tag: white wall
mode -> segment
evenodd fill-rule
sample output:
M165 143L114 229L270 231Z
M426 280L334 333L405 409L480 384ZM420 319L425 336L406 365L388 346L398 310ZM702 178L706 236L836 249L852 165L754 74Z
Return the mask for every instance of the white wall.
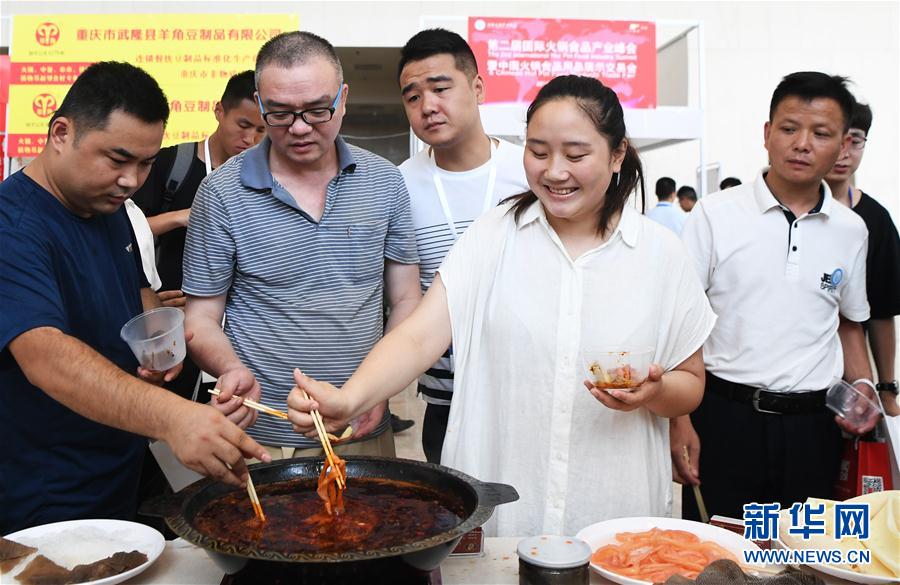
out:
M704 22L706 77L706 105L705 109L707 161L721 163L721 177L735 175L746 181L753 178L766 161L763 146L763 128L772 91L784 74L799 70L818 70L851 77L853 94L873 107L874 121L863 162L857 175L857 184L872 194L888 207L897 222L900 217L898 158L898 10L896 2L864 3L753 2L742 3L687 4L686 13ZM698 158L694 145L679 145L644 156L651 180L670 173L678 183L694 184ZM666 13L664 6L659 17Z
M301 27L324 36L337 46L397 47L418 30L423 16L525 16L567 18L634 18L702 21L705 40L707 160L721 163L722 176L735 175L749 181L766 161L761 135L771 93L782 76L797 70L818 70L850 76L855 83L853 91L872 106L875 120L857 183L888 207L897 221L900 217L900 188L898 93L898 2L590 2L339 2L334 0L313 2L191 1L6 1L0 5L3 16L32 13L194 12L293 12L300 15ZM698 158L696 142L648 152L645 157L649 185L662 175L672 175L679 184L694 184ZM5 17L0 34L7 40L8 21Z

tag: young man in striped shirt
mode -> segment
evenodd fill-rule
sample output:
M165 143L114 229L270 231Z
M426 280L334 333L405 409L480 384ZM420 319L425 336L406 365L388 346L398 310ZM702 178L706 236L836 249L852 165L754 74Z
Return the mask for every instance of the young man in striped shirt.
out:
M458 34L442 29L420 31L409 40L402 50L398 79L405 110L414 134L429 146L403 163L400 168L409 191L420 263L419 278L423 294L430 286L436 270L455 241L476 218L505 198L528 190L523 164L524 148L487 135L483 129L478 106L483 102L485 91L472 50ZM419 389L427 403L423 427L423 449L429 462L439 462L450 409L453 385L453 361L451 348L420 380Z
M398 169L381 157L346 143L338 136L348 93L338 56L329 42L311 33L296 31L274 37L260 48L256 66L257 102L266 124L267 137L258 145L232 158L203 181L193 204L185 249L183 291L188 295L187 328L195 333L188 350L203 370L218 377L219 402L238 396L256 399L269 407L284 409L287 396L294 383L292 370L295 366L315 378L341 387L383 334L382 300L385 293L391 310L388 330L408 315L419 301L417 256L406 188ZM352 441L335 449L342 454L394 455L394 446L385 402L354 421ZM262 414L248 431L276 458L320 454L319 442L293 432L289 422ZM224 334L220 326L223 314L227 315Z

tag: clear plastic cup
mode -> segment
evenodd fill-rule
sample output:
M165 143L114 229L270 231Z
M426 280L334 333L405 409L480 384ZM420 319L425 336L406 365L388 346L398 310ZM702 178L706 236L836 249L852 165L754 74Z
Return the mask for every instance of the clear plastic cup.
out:
M582 352L582 359L587 376L597 388L608 390L617 389L630 391L635 389L643 383L649 375L652 360L655 350L652 346L630 348L607 348L587 349Z
M129 346L142 367L156 371L165 371L182 362L186 355L186 346L184 334L184 312L173 307L162 307L145 312L133 318L122 327L120 336Z
M840 379L834 379L826 394L826 406L849 423L855 426L861 426L872 417L881 412L878 404L852 385Z

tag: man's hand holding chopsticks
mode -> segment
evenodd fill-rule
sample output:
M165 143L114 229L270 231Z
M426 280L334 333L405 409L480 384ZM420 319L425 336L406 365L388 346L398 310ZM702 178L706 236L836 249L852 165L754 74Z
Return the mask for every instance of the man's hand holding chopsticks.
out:
M248 474L244 458L254 458L267 462L272 461L266 450L234 424L208 406L179 399L179 407L166 421L166 431L162 437L171 447L177 458L186 466L200 473L231 485L242 486L247 482Z
M218 396L211 397L210 404L225 415L228 419L244 430L255 422L258 414L256 410L247 407L243 404L244 398L259 402L261 394L261 388L254 376L245 366L239 365L222 373L219 377L216 386L219 391Z
M692 424L688 414L670 419L669 432L673 474L673 480L683 485L700 485L699 471L700 451L700 439Z
M317 434L311 412L317 410L322 417L327 432L333 433L345 429L352 414L352 406L346 398L346 395L330 384L312 379L295 369L294 376L296 385L291 391L288 397L288 417L295 431L315 439Z

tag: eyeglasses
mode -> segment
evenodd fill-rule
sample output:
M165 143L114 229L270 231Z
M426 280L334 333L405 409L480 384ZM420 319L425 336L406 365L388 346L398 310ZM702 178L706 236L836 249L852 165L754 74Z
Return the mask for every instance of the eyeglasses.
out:
M271 127L291 127L299 116L307 125L314 125L329 122L332 118L342 95L343 85L343 81L341 81L339 90L335 98L330 107L324 107L312 108L300 111L276 111L266 112L262 103L261 98L257 92L257 98L259 105L261 114L266 124Z
M867 137L856 135L851 134L850 148L853 150L863 150L865 147L867 141Z

